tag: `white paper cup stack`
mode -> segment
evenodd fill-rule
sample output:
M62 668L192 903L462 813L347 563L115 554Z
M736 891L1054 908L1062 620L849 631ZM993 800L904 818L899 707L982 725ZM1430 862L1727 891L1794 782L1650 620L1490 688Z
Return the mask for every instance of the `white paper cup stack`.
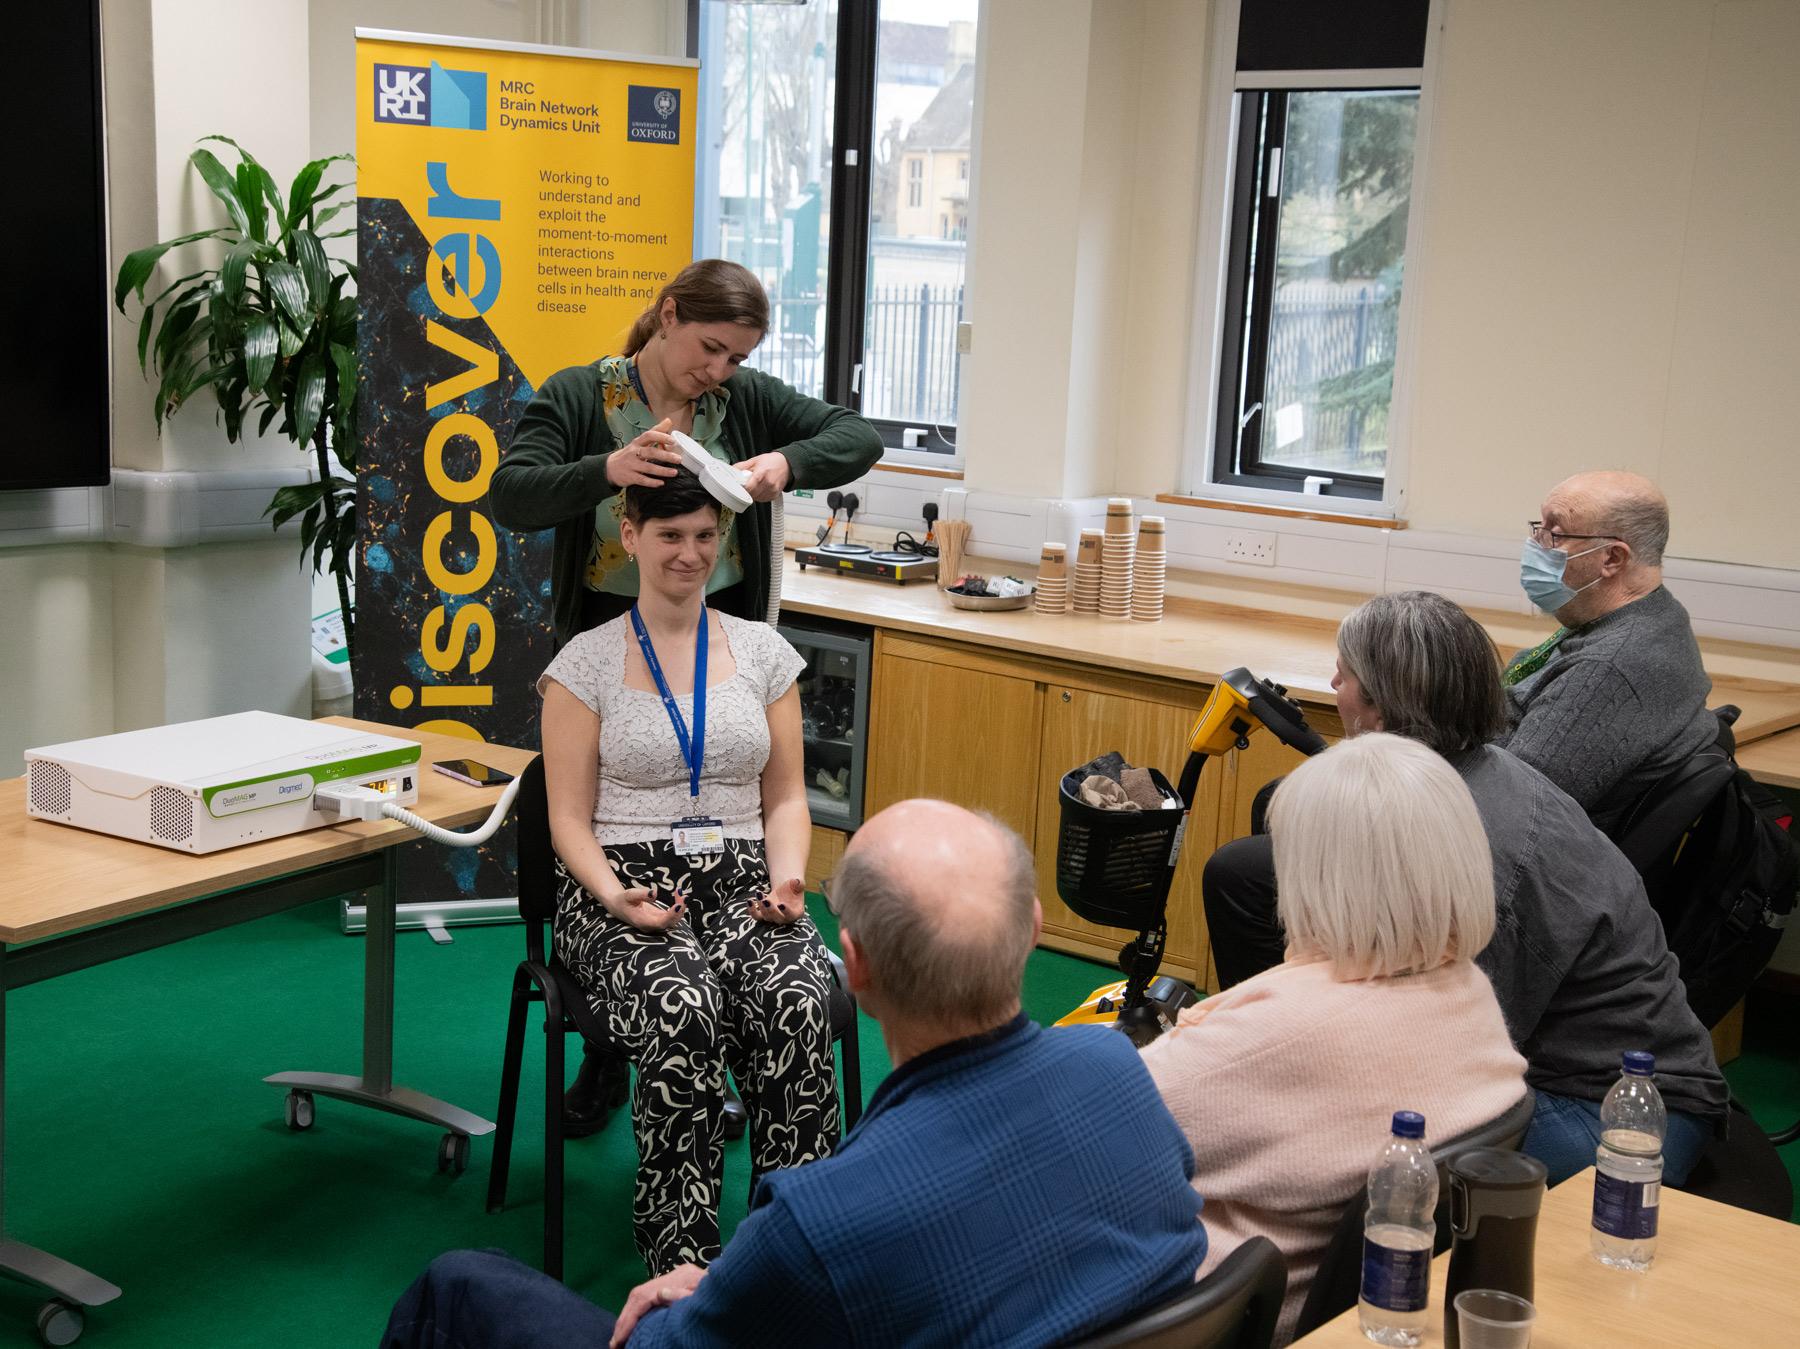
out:
M1034 604L1038 613L1059 614L1066 612L1069 606L1069 582L1066 558L1066 545L1061 542L1046 542L1043 547L1037 579Z
M1132 599L1135 543L1130 499L1114 498L1108 502L1105 532L1102 539L1100 611L1103 617L1121 620L1129 619Z
M1166 580L1166 563L1165 522L1163 517L1147 516L1140 521L1134 564L1131 606L1131 618L1140 621L1157 621L1163 617Z
M1072 588L1072 608L1075 613L1098 613L1101 593L1101 572L1102 530L1085 528L1081 532Z

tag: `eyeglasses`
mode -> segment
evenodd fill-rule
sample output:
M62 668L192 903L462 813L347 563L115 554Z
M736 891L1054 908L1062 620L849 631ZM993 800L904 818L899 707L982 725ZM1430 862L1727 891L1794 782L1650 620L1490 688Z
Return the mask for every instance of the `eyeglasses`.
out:
M828 910L835 917L839 916L839 909L833 898L832 891L835 884L835 877L829 876L821 879L819 886L819 891L824 900Z
M1528 520L1529 535L1532 540L1545 547L1554 547L1564 540L1578 540L1603 539L1616 540L1617 536L1602 534L1571 533L1553 529L1546 529L1542 520Z

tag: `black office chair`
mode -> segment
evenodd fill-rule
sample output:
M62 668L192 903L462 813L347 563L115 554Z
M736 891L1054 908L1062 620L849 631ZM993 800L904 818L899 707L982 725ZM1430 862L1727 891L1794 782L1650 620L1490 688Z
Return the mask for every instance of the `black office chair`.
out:
M1792 1217L1793 1181L1775 1148L1776 1144L1735 1100L1729 1112L1727 1134L1709 1142L1683 1183L1676 1189L1786 1222Z
M1212 1273L1157 1305L1073 1345L1067 1349L1268 1349L1275 1335L1287 1283L1285 1262L1278 1248L1267 1237L1255 1237L1236 1248Z
M517 968L513 981L487 1204L489 1213L499 1213L505 1203L523 1052L527 1006L543 1002L546 1036L544 1271L560 1280L563 1260L563 1145L562 1102L565 1078L565 1035L576 1031L592 1044L624 1057L573 975L550 948L547 933L556 908L555 855L552 844L541 755L523 770L516 800L519 910L525 927L526 957ZM830 1004L831 1033L841 1052L840 1096L846 1133L860 1116L861 1088L856 1028L857 1010L840 960L829 952L835 981Z
M1304 1301L1296 1328L1296 1339L1356 1305L1360 1291L1363 1230L1368 1198L1365 1184L1343 1212ZM1520 1101L1494 1120L1431 1149L1439 1177L1439 1198L1435 1213L1436 1233L1433 1253L1442 1253L1450 1244L1448 1164L1473 1147L1517 1150L1529 1127L1535 1107L1535 1092L1528 1088Z

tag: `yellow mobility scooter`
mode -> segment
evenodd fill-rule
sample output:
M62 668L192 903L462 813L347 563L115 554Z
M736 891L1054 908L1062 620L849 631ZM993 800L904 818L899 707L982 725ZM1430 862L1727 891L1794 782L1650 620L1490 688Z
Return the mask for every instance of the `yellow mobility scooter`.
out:
M1134 930L1137 934L1121 948L1119 963L1127 978L1104 986L1055 1024L1112 1024L1141 1046L1158 1037L1181 1009L1199 999L1194 988L1158 973L1167 932L1166 906L1204 761L1248 746L1250 736L1265 727L1289 746L1310 757L1326 747L1282 685L1265 682L1243 667L1225 673L1209 698L1189 736L1189 753L1177 788L1152 767L1151 781L1169 804L1163 810L1117 811L1088 806L1078 795L1087 766L1063 774L1059 790L1060 816L1056 875L1058 894L1074 913L1092 923Z

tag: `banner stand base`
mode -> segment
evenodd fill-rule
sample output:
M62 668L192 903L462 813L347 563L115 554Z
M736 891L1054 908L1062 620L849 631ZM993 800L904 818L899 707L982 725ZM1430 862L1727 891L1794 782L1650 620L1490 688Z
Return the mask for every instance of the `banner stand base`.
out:
M401 903L396 906L396 930L427 930L437 943L446 944L452 940L447 930L451 927L519 922L518 900L512 897L505 898L456 900L436 903L425 902ZM346 935L359 935L367 930L367 907L344 896L340 901L340 929Z

